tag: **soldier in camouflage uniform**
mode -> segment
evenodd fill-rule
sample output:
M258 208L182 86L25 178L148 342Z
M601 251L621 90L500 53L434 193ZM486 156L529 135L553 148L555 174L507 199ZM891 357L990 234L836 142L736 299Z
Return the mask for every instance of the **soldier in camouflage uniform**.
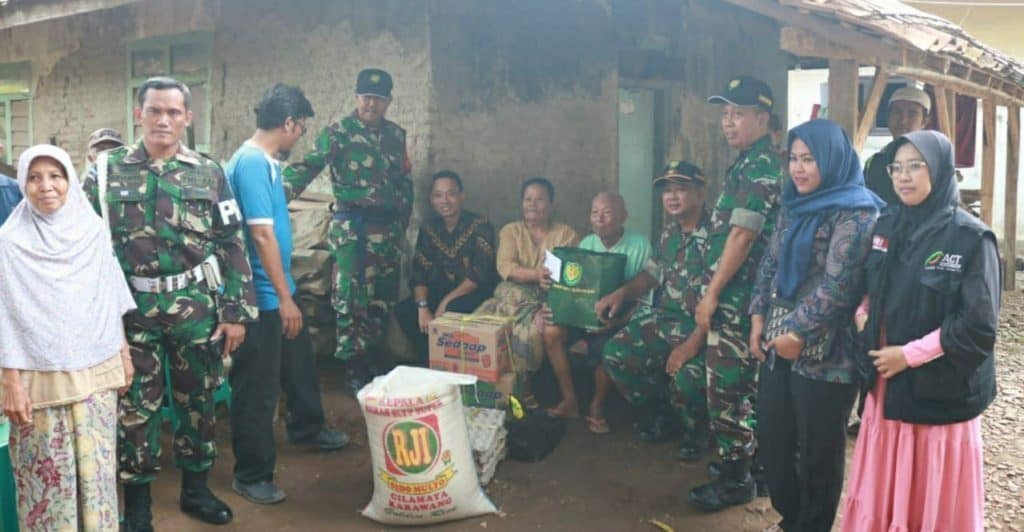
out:
M158 472L161 452L159 411L167 385L172 388L172 405L178 421L173 440L175 463L182 471L181 510L204 521L220 525L232 519L231 509L208 490L205 478L216 457L213 394L222 377L223 359L243 341L245 330L243 323L257 316L250 269L242 236L241 217L230 186L218 164L182 146L181 139L191 117L188 87L171 78L151 78L140 87L135 117L143 128L140 142L105 152L91 169L83 186L96 211L108 221L116 254L136 298L138 309L124 319L135 372L133 383L120 403L118 439L119 479L125 486L125 523L132 531L152 530L149 485ZM164 381L164 370L170 365L170 383Z
M323 129L315 140L314 150L284 170L285 187L290 199L298 196L325 167L330 166L330 178L335 198L334 215L329 227L329 247L335 262L332 301L337 321L337 343L335 357L347 362L346 386L357 392L369 379L367 351L380 342L390 313L399 295L401 250L412 209L413 187L408 175L411 168L407 154L405 130L384 118L391 101L392 79L388 73L377 69L366 69L359 73L356 86L357 104L355 112Z
M632 280L599 301L596 308L599 316L616 316L625 303L641 297L652 289L656 289L653 306L639 308L626 326L605 345L603 352L605 370L630 404L644 408L646 414L639 435L644 441L663 441L676 435L681 419L686 449L693 439L707 440L708 420L703 383L705 379L703 345L705 336L696 326L692 316L699 299L699 291L689 286L702 283L704 265L703 256L709 222L704 206L706 182L700 169L689 163L674 160L654 182L661 192L662 204L668 218L658 245L643 271Z
M755 451L753 402L756 394L758 364L747 348L751 323L747 311L758 264L774 225L780 191L781 161L773 148L768 126L774 98L767 84L752 77L740 77L730 81L722 94L709 98L709 103L723 104L722 127L728 144L741 152L727 172L723 189L712 212L704 279L706 285L695 316L698 327L707 332L708 404L712 427L722 461L719 476L711 482L693 489L689 501L704 511L715 511L752 500L756 492L755 484L750 474L751 460Z

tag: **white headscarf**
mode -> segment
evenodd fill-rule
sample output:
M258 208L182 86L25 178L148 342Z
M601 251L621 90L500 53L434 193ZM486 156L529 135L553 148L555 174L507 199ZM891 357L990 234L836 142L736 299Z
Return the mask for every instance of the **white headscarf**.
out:
M19 158L17 180L25 199L20 202L0 229L0 367L42 371L71 371L92 367L117 355L123 340L122 315L136 307L120 267L113 253L109 232L86 198L69 156L63 149L49 145L36 145L25 151ZM62 165L68 179L67 199L63 206L49 214L43 214L32 205L26 189L30 164L39 157L50 157Z

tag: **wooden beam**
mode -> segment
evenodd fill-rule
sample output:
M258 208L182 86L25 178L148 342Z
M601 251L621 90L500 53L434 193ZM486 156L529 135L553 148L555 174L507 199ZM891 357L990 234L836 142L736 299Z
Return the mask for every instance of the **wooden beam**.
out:
M855 49L864 51L870 50L872 54L890 52L899 48L891 45L883 39L871 36L851 28L846 27L822 17L790 7L781 6L776 0L727 0L727 2L753 12L778 21L782 25L789 25L796 26L812 32L826 39L841 43ZM811 57L821 57L816 54Z
M1005 105L1024 105L1024 100L1013 97L997 88L980 85L973 82L938 73L927 69L913 66L905 66L895 65L890 68L893 75L897 75L912 78L936 86L942 86L960 93L984 100L990 100Z
M982 161L982 173L980 193L981 201L981 218L987 225L992 226L996 151L995 125L996 119L996 103L991 100L984 100L983 105L983 138Z
M8 4L0 8L0 30L50 20L79 15L94 11L109 9L127 4L136 3L141 0L63 0L59 2L16 2Z
M853 138L853 142L855 149L858 153L862 150L865 143L874 124L878 113L878 109L889 77L888 71L882 66L877 65L870 92L865 102L864 107L860 121Z
M1016 290L1017 225L1017 216L1018 204L1017 195L1020 165L1019 155L1021 149L1020 138L1020 114L1021 108L1017 106L1010 106L1008 110L1006 166L1006 192L1004 206L1004 227L1003 232L1004 250L1004 259L1006 266L1004 285L1004 290Z
M828 59L857 59L864 63L893 62L899 61L900 55L897 48L887 47L880 42L872 43L870 47L860 47L856 49L845 43L841 43L826 36L803 28L787 25L780 28L780 48L794 55L802 57L818 57Z
M936 113L939 131L952 140L952 134L951 119L949 113L949 107L947 99L947 91L945 87L937 86L932 86L935 104L931 112Z
M958 93L953 89L951 88L947 90L947 112L949 117L950 131L948 135L947 135L953 145L957 146L957 99Z
M828 88L829 92L828 101L828 118L841 126L849 135L857 132L859 114L858 107L859 63L855 60L829 60L829 67Z

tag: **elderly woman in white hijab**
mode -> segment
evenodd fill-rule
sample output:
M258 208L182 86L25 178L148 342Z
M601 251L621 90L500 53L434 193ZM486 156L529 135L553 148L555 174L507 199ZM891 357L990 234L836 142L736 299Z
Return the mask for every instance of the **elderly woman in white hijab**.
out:
M19 159L17 180L24 198L0 229L0 369L3 411L14 424L9 445L18 494L18 517L22 530L118 530L116 462L117 392L126 390L133 373L121 317L136 307L115 257L108 232L86 200L68 154L56 146L38 145L26 150Z

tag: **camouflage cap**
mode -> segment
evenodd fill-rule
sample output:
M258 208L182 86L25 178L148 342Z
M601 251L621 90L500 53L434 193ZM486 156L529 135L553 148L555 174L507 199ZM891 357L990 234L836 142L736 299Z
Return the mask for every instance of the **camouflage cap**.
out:
M771 111L774 103L774 96L767 83L759 79L748 76L740 76L729 81L725 89L718 95L711 96L707 101L713 104L729 104L741 107L759 107L767 111Z
M358 75L356 86L356 94L361 95L371 95L386 98L391 98L391 93L393 86L393 81L391 76L385 70L370 68L362 70Z
M661 176L656 176L653 182L655 186L666 184L670 182L681 184L694 183L702 185L706 185L706 180L700 168L693 164L685 161L670 161L664 168Z
M101 128L91 133L88 142L88 148L92 148L101 143L106 142L113 142L121 146L125 144L121 135L117 130L110 128Z

